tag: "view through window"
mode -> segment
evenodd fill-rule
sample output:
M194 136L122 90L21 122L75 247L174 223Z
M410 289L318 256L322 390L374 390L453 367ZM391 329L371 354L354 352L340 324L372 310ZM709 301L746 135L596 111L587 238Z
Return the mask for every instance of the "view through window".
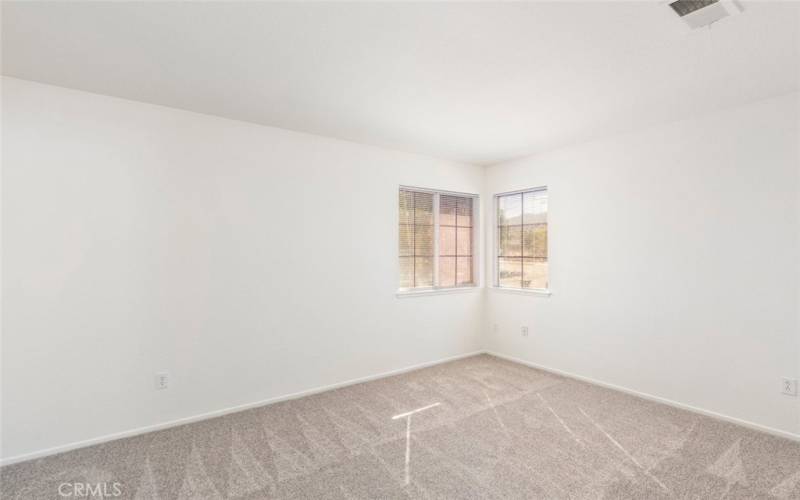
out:
M399 245L400 289L429 289L474 286L474 214L476 207L475 196L405 188L401 188L399 194Z
M519 192L496 196L497 206L496 286L506 288L529 289L548 289L548 223L547 219L548 209L548 199L546 187Z

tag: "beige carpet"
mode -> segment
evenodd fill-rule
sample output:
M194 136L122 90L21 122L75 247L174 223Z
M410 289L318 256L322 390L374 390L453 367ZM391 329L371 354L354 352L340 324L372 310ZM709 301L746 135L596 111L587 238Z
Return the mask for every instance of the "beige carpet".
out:
M800 498L800 444L595 386L567 379L485 355L214 419L2 468L2 499L60 499L58 490L74 495L74 484L102 485L108 495L137 499L230 498L382 498L619 498L642 499L673 498Z

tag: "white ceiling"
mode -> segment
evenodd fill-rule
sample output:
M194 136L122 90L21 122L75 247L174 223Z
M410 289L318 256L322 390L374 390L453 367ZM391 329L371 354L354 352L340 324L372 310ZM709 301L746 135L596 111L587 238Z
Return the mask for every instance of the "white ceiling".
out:
M720 21L710 29L690 32L663 1L636 2L434 3L76 2L2 2L3 73L10 76L269 125L475 163L487 164L592 138L789 92L800 87L800 3L745 3L745 14Z

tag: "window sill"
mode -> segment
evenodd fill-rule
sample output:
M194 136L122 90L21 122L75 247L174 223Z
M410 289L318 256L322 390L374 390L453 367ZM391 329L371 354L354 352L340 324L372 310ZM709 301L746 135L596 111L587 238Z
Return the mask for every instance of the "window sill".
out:
M482 288L478 286L474 286L470 287L446 288L434 289L430 289L418 291L410 290L398 290L395 295L399 298L405 298L425 296L436 295L443 295L474 292Z
M548 289L524 289L508 288L492 286L490 289L497 292L533 296L542 296L547 297L551 296L552 292Z

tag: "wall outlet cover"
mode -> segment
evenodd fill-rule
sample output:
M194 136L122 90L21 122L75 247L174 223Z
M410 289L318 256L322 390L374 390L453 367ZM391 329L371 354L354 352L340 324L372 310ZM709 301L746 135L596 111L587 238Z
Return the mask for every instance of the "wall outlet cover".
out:
M791 396L798 396L798 379L782 378L782 393Z

